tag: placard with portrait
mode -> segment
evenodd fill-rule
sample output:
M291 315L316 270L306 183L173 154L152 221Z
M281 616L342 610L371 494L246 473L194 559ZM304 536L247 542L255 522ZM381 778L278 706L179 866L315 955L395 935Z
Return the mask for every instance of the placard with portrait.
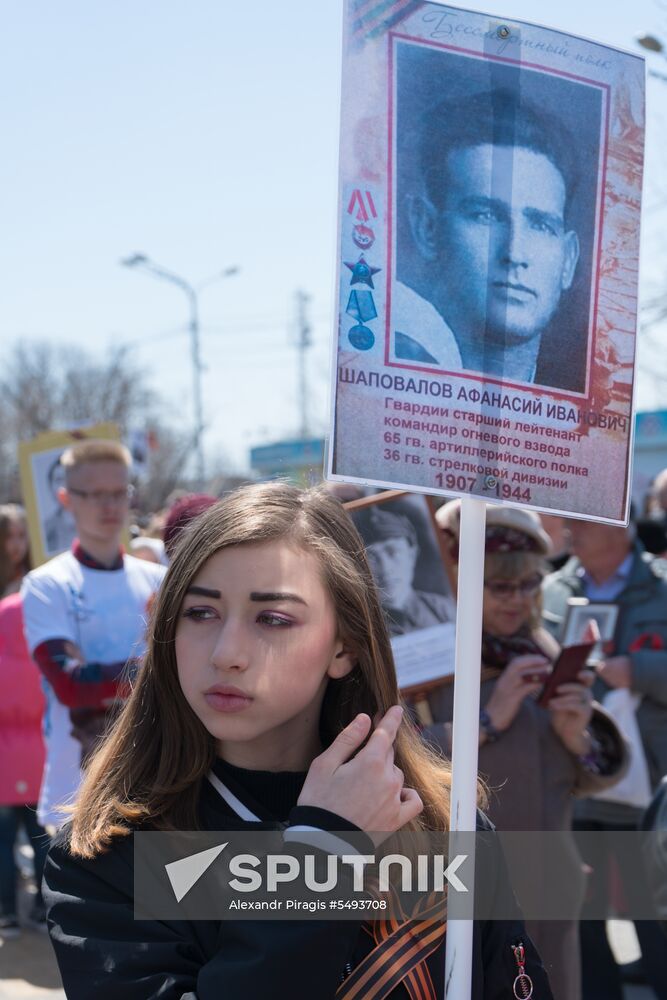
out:
M74 429L47 431L19 445L19 458L21 485L27 514L30 544L31 560L33 568L71 547L76 532L72 514L58 501L58 491L64 484L64 470L60 463L60 457L66 448L85 438L93 438L120 441L120 431L116 423L108 422Z
M391 640L399 686L403 693L426 690L454 674L454 661L456 608L444 550L431 501L421 495L377 493L346 505L364 542L370 567L377 585Z
M445 495L472 495L488 501L504 501L545 511L624 523L629 505L628 476L631 445L644 118L644 62L640 56L536 25L433 4L402 1L372 6L346 0L342 112L338 271L339 309L333 385L333 438L328 471L330 477Z

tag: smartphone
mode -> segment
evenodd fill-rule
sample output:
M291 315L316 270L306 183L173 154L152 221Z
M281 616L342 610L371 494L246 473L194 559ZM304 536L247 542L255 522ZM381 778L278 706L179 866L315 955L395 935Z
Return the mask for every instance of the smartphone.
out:
M590 655L595 645L595 641L589 641L563 648L558 656L537 700L537 704L545 708L556 693L556 689L563 683L578 682L578 674L583 670Z

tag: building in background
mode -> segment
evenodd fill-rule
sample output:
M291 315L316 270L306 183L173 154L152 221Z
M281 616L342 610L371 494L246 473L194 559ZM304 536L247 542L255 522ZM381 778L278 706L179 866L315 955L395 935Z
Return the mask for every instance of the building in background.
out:
M285 478L301 486L314 485L322 480L324 459L324 447L325 443L323 438L278 441L271 444L250 449L250 463L252 470L262 479Z
M635 429L633 476L632 485L632 497L638 513L643 510L644 501L652 480L662 469L667 468L667 410L640 412L636 414Z

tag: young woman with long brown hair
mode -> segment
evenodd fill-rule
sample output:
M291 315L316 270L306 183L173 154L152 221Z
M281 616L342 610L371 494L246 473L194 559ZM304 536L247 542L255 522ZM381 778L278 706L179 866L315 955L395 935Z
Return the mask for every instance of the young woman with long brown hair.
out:
M197 519L180 540L154 609L149 649L134 690L109 736L90 763L70 823L51 852L45 874L50 930L69 1000L219 998L242 1000L283 992L293 1000L418 997L431 1000L444 994L444 922L417 967L374 974L376 943L358 921L133 921L133 832L137 830L210 830L302 827L333 831L445 831L448 826L450 771L448 765L425 746L402 714L388 634L360 537L341 504L321 489L304 491L281 484L263 484L236 491ZM524 938L530 972L541 1000L551 997L545 974L519 920L475 925L474 1000L496 1000L513 994L513 941Z

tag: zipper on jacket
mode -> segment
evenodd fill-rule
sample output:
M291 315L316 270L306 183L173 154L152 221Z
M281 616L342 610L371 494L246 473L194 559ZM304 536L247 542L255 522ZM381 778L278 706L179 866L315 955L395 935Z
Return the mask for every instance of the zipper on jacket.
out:
M344 967L340 980L341 984L350 976L353 970L352 962L348 962Z
M517 974L514 980L513 987L513 993L516 1000L529 1000L533 995L534 986L532 981L525 970L525 947L522 941L517 941L517 943L511 945L516 967Z

